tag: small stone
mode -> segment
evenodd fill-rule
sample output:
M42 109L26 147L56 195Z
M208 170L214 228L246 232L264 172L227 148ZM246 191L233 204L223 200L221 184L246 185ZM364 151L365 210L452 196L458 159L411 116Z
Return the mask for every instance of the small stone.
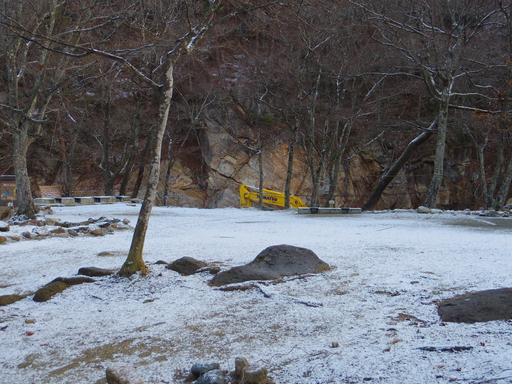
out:
M33 235L37 237L46 237L50 235L50 234L49 230L45 227L37 227L32 230Z
M9 224L3 221L0 221L0 232L7 232L11 229L10 228Z
M423 206L419 206L421 207L418 207L417 212L420 213L431 213L431 209L427 207Z
M215 362L200 362L194 364L191 369L191 373L197 376L199 376L207 372L212 370L219 369L220 367L219 363Z
M247 359L240 357L235 359L235 369L234 376L237 381L244 384L268 384L268 369L264 368L251 367Z
M69 235L75 237L79 235L79 234L76 230L70 229L68 231Z
M7 242L7 237L3 236L0 236L0 244L3 244Z
M26 319L25 322L27 324L32 324L36 322L36 319Z
M166 268L177 272L183 275L189 275L193 274L200 269L206 267L207 265L206 263L195 259L191 257L183 257L176 260L171 263Z
M243 383L246 384L267 384L268 382L268 370L265 368L262 368L258 369L250 369L245 371L243 378Z
M34 237L32 233L27 231L24 232L23 231L21 235L25 238L28 239L32 239Z
M116 256L111 252L107 251L103 251L99 253L98 252L98 256Z
M20 241L21 239L21 237L19 236L10 236L9 238L14 241Z
M339 348L339 343L337 342L332 342L332 343L331 347L334 348Z
M108 384L145 384L135 370L133 366L127 365L113 365L115 366L108 367L106 371L106 378Z
M130 224L130 220L126 218L122 220L123 224L127 225Z
M242 377L245 371L250 364L249 363L247 359L242 357L239 357L235 359L235 374L238 378Z
M56 224L59 220L60 222L60 219L52 218L46 218L46 225L53 226L58 224Z
M106 229L99 226L91 226L90 231L89 231L91 235L97 236L101 236L105 235L107 231Z
M205 373L198 378L195 383L198 384L226 384L226 380L224 372L218 369L214 369Z

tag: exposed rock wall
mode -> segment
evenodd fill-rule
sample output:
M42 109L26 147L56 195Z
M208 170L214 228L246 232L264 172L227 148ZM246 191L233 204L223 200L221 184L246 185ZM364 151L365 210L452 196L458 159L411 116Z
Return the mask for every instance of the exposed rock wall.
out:
M173 206L208 208L239 207L239 186L243 184L259 187L259 162L256 147L255 134L248 128L237 127L231 132L212 120L205 120L205 126L200 135L200 148L194 152L206 173L200 177L180 159L175 161L172 170L167 203ZM351 159L343 164L334 200L337 207L361 207L368 197L375 183L400 153L400 149L376 143L357 153L345 153ZM384 192L375 209L415 208L423 204L430 181L433 167L433 149L427 147L410 160ZM481 204L475 198L479 178L475 161L472 157L472 149L448 151L445 166L445 178L440 190L437 207L447 209L475 209ZM263 188L284 192L288 157L288 145L285 138L280 136L262 149L263 169ZM296 146L291 191L308 204L313 189L304 151ZM102 180L92 173L76 175L74 189L76 195L102 195ZM42 172L37 175L37 183L41 185L58 184L55 174L45 176ZM321 205L325 205L329 182L326 176L320 182ZM167 166L167 159L162 162L159 195L162 199L164 187L163 182ZM127 193L130 194L137 177L137 169L130 176ZM145 190L141 189L137 197L143 198ZM147 183L143 180L142 189Z
M191 176L187 174L187 170L177 162L173 170L174 179L172 193L179 197L174 200L176 205L216 208L239 206L239 185L244 184L259 186L259 166L257 152L247 149L248 133L244 133L243 137L235 138L218 125L209 121L202 144L203 158L209 169L209 175L206 189L201 190L195 185ZM393 159L392 155L376 143L373 147L352 156L340 173L338 187L335 198L336 206L360 207L367 198L374 184L391 163ZM386 189L376 209L415 208L423 204L431 177L433 165L433 155L414 157ZM471 208L474 204L470 175L474 163L469 150L449 154L445 167L445 180L439 193L438 208L457 209ZM268 145L262 150L264 181L264 188L284 192L288 157L288 144L277 139L272 145ZM308 204L312 189L312 183L303 151L297 147L296 152L291 190ZM320 185L322 194L321 204L325 204L325 196L329 187L327 177ZM254 145L254 141L248 143Z

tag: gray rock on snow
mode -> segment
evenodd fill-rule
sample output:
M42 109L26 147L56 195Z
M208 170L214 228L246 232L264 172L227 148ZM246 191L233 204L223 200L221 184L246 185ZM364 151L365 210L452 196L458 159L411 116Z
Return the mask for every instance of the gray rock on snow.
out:
M438 312L444 322L448 322L467 323L484 322L496 320L507 320L512 319L512 288L504 288L500 289L482 291L471 293L440 302L438 305Z
M183 275L189 275L193 274L202 268L204 268L208 265L204 262L191 257L183 257L174 261L170 264L165 267L177 272Z
M191 373L196 376L200 376L200 375L212 370L219 369L220 367L219 363L215 362L198 362L193 365L191 369Z
M314 252L308 249L289 245L279 245L269 247L262 251L251 263L241 266L235 267L227 271L218 273L209 283L214 286L219 286L234 283L238 283L253 280L274 280L286 276L292 276L311 273L321 273L332 269L329 265L321 260Z
M226 377L223 371L219 369L215 369L207 372L201 375L195 382L195 384L226 384Z

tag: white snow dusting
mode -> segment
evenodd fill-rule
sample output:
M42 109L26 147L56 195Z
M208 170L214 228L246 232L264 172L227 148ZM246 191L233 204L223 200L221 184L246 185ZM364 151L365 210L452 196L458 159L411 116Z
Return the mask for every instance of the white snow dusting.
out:
M96 278L96 282L71 287L44 303L34 302L31 296L0 309L0 383L103 383L106 368L115 363L131 363L146 383L175 383L186 374L195 361L218 361L224 370L233 370L235 357L245 357L252 363L267 367L275 384L312 383L512 383L512 321L500 321L472 324L441 323L435 302L468 292L512 286L511 218L492 219L458 213L424 214L408 211L329 216L299 215L294 211L261 211L250 209L155 208L153 212L143 253L150 270L147 277L119 278L115 276ZM116 231L113 235L10 242L0 246L0 295L31 293L57 277L74 277L80 267L120 268L129 249L133 231ZM169 262L187 255L227 269L250 262L267 246L285 244L309 248L335 269L329 272L300 279L291 277L278 284L259 282L261 290L223 292L206 284L213 276L207 272L185 277L156 263L159 259ZM54 208L53 217L74 222L98 217L129 219L135 225L139 207L119 204ZM456 346L472 348L461 352L424 351L421 347L452 347ZM97 256L102 251L112 252L113 256ZM11 234L27 229L11 227Z

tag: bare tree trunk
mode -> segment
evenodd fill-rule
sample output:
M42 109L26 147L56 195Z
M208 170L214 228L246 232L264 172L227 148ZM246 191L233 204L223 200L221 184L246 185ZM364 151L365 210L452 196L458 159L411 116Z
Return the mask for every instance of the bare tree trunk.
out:
M480 172L481 184L483 200L486 207L487 208L491 206L491 197L489 194L489 189L488 189L486 173L485 168L485 160L484 153L485 145L477 145L477 150Z
M160 169L161 151L163 139L167 124L170 106L172 97L174 82L173 76L174 62L167 63L166 80L160 95L158 125L154 128L155 132L150 136L154 136L154 142L151 150L150 163L150 171L147 188L132 239L132 241L128 256L121 269L118 275L125 276L129 276L139 271L145 276L147 269L142 254L143 249L152 208L156 199L156 195L160 177Z
M328 174L329 178L329 188L324 205L326 207L330 207L330 201L334 200L334 196L337 186L338 186L339 174L341 166L342 158L342 153L345 151L340 151L337 155L334 161L335 161L334 165Z
M110 101L108 95L104 108L103 131L103 138L102 142L103 150L102 162L101 166L103 173L104 189L104 193L107 197L113 195L113 184L112 171L111 169L112 165L110 159Z
M506 200L510 189L510 185L512 181L512 156L511 156L505 173L499 190L494 203L494 209L500 209L506 204Z
M425 200L425 206L431 208L435 206L439 190L443 180L446 141L447 129L447 122L448 106L446 100L440 104L440 109L438 114L437 135L437 141L435 154L433 174L428 190L427 196Z
M30 182L27 167L27 153L30 141L28 136L26 124L22 124L19 131L13 137L14 141L13 156L13 160L16 182L16 191L19 204L18 208L17 215L25 215L30 218L35 218L37 210L32 197Z
M261 136L261 112L262 114L261 104L264 94L263 94L258 101L258 107L257 130L257 136L258 154L259 176L259 190L258 209L262 210L263 206L263 181L264 183L263 176L264 178L263 165L262 147Z
M148 153L152 145L154 127L152 127L147 137L143 152L141 158L139 167L137 177L132 193L132 198L137 198L143 180L144 172L147 162Z
M288 151L288 157L286 178L284 191L285 197L285 208L288 209L290 208L291 181L293 176L293 166L295 147L297 141L298 129L298 120L296 117L296 123L292 130L292 138L289 144Z
M170 136L169 140L168 149L167 161L168 161L164 182L163 201L163 206L168 206L168 201L167 201L169 185L171 171L173 163L172 158L172 148L173 140Z
M142 254L151 212L155 202L160 178L160 165L162 144L164 135L167 125L169 113L174 87L174 67L182 55L191 53L205 32L211 27L213 18L221 3L221 0L211 0L209 9L196 27L190 29L189 33L180 39L176 47L167 53L163 67L165 68L163 83L158 89L159 105L158 123L153 136L153 144L151 149L150 172L145 197L142 205L134 232L128 256L121 269L118 275L125 276L130 276L137 272L144 276L147 270Z
M141 120L140 113L142 102L141 98L138 93L135 98L136 104L136 108L135 113L133 119L131 123L130 132L130 142L128 146L129 155L126 163L125 170L122 181L120 187L119 194L122 196L126 196L126 191L129 180L130 180L131 172L138 150L140 137L141 125Z
M493 206L495 198L494 197L497 187L501 172L505 162L504 149L505 147L504 132L500 132L498 147L496 157L497 157L495 166L493 176L490 183L488 188L489 202L489 207Z
M424 132L410 142L397 160L392 165L384 175L380 178L367 201L363 204L362 209L364 211L374 209L378 202L382 194L391 181L395 178L398 173L402 168L415 150L432 136L433 132L429 130Z

